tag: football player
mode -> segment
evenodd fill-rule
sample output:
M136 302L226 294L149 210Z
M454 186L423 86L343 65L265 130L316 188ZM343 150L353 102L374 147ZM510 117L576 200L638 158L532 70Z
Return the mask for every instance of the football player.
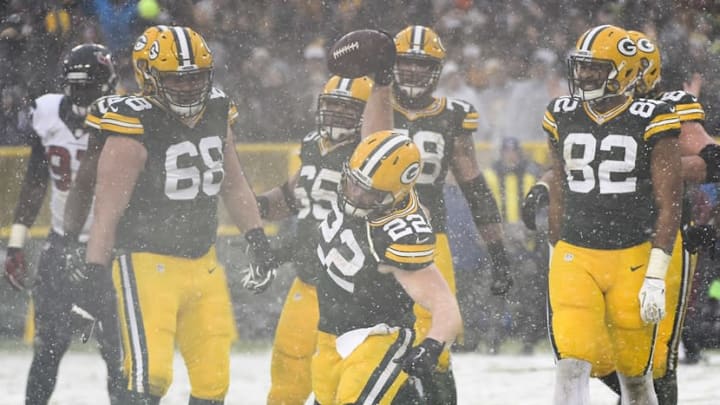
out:
M47 404L55 387L59 364L70 344L74 327L78 326L73 320L73 305L88 309L93 303L82 299L83 293L73 280L76 269L66 265L63 223L63 215L69 188L77 173L80 161L88 147L88 131L83 123L87 109L95 99L113 92L117 81L112 55L106 47L98 44L85 44L74 47L63 61L62 85L64 94L46 94L33 101L31 155L18 203L15 210L5 265L5 275L16 289L31 288L23 248L29 228L34 222L43 203L49 182L51 186L50 206L51 216L51 230L41 254L32 293L36 334L33 345L34 351L26 388L26 404ZM118 396L122 388L121 379L119 342L111 336L118 330L113 325L103 324L98 336L101 352L108 368L108 389L112 403L118 403ZM87 218L78 228L76 236L83 243L87 241L91 218Z
M658 46L643 33L636 31L629 31L631 39L636 43L640 58L640 78L635 89L635 96L663 101L674 106L681 124L679 146L682 157L682 179L688 182L701 183L719 181L720 165L720 148L703 128L704 110L696 97L682 90L668 91L660 91L661 73L661 55ZM678 232L666 280L666 294L667 316L659 323L653 359L653 369L654 387L660 405L677 405L677 379L676 370L678 358L678 348L690 293L695 261L691 255L706 243L701 239L696 241L693 235L696 229L689 222L688 204L684 204L682 228L686 230L685 235ZM617 377L614 373L602 379L612 388L617 389Z
M297 235L292 246L286 248L291 253L297 275L287 295L277 326L273 343L271 371L271 386L267 401L269 405L300 405L304 403L312 391L310 368L312 356L315 350L317 327L319 315L316 289L318 266L316 250L320 236L318 226L331 209L331 202L338 200L337 191L343 166L360 140L363 110L372 90L373 82L367 77L352 79L333 76L327 82L318 98L316 117L318 129L309 134L302 140L300 153L301 169L283 185L257 197L262 218L275 220L297 214Z
M652 384L652 359L657 324L665 315L665 280L680 223L681 167L678 140L680 122L672 106L660 101L632 97L640 66L638 48L624 29L609 25L601 25L586 31L578 40L568 60L571 97L559 97L549 103L541 125L549 137L549 145L553 162L549 212L550 240L555 243L549 274L550 330L552 344L558 358L554 400L556 404L589 404L588 380L591 375L602 376L615 369L619 377L622 403L658 403Z
M420 174L421 154L409 136L388 129L370 135L361 141L344 167L341 177L338 200L330 200L330 210L320 226L321 236L317 251L321 266L317 288L320 316L318 325L317 348L312 361L313 390L317 404L400 404L425 403L425 396L433 391L428 385L433 383L432 373L444 348L451 344L461 329L461 319L457 302L447 283L434 264L435 235L413 187ZM414 302L428 309L432 316L428 332L421 338L415 338L413 306Z
M230 349L234 326L225 272L216 258L217 204L220 196L235 224L244 232L252 253L252 265L243 279L244 286L255 292L263 292L273 280L276 266L263 230L254 195L242 172L235 147L234 135L230 127L237 114L234 103L213 85L213 56L201 35L187 27L171 26L159 31L154 39L140 36L135 49L143 49L149 39L149 48L134 61L146 83L139 83L144 92L141 96L118 97L105 100L106 108L99 122L101 135L106 138L97 166L94 216L86 257L85 272L89 286L115 285L123 345L129 404L158 403L171 384L174 348L177 344L186 364L191 384L190 404L222 404L228 388ZM98 311L114 307L114 295L96 296ZM110 270L113 247L118 251Z
M437 241L435 262L454 293L455 287L452 260L447 236L445 207L443 197L443 188L448 171L451 170L469 204L475 224L486 245L492 265L492 280L491 289L494 295L504 295L512 284L507 255L504 247L501 220L497 204L478 166L472 133L477 129L478 114L472 104L450 97L437 97L433 95L439 79L446 53L439 36L431 29L425 26L413 25L402 30L395 37L397 56L394 73L394 119L396 131L406 134L417 144L422 158L422 165L416 188L421 202L428 210ZM449 351L442 355L439 369L437 387L448 394L439 403L444 405L456 403L455 388L449 361ZM418 318L417 330L420 337L427 332L430 321L429 313L416 306Z

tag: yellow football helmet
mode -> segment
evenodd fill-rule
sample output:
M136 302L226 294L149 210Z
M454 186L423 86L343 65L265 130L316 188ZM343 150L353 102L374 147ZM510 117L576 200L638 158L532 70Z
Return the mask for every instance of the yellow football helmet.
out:
M661 58L660 51L657 45L647 37L644 33L637 31L628 31L631 39L636 43L640 58L640 78L637 83L635 93L640 96L645 96L654 91L661 80Z
M602 25L592 28L581 35L568 59L570 93L586 102L619 95L630 95L638 79L639 65L639 56L636 45L625 30L616 26L608 25Z
M374 133L364 139L359 143L351 157L344 165L342 179L339 185L342 205L346 214L366 218L376 218L390 213L397 205L405 199L412 190L420 172L420 153L418 148L412 140L407 136L391 130L386 130Z
M153 95L156 91L152 84L149 67L149 59L148 55L151 46L155 41L160 33L169 29L169 27L164 25L158 25L147 28L136 40L132 52L132 64L136 81L140 90L143 95Z
M399 32L395 37L395 42L397 54L394 72L394 85L399 95L413 99L421 98L433 92L438 82L446 55L445 49L438 35L430 28L418 25L411 25Z
M159 30L155 39L151 42L147 52L147 64L148 76L143 75L143 79L150 82L148 87L155 91L151 94L159 102L181 117L186 118L195 117L203 111L212 88L213 74L213 56L202 36L188 27L171 26L164 30Z
M316 120L320 136L333 142L340 142L360 135L364 108L372 90L373 83L368 77L362 77L353 79L336 76L332 76L325 85L322 92L318 98Z

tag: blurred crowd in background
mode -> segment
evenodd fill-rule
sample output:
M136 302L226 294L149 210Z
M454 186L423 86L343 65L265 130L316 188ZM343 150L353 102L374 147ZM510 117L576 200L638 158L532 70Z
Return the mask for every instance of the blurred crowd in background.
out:
M543 170L522 153L521 144L546 140L539 122L549 99L567 93L565 56L577 37L590 26L609 23L644 32L659 44L663 57L662 87L669 90L685 89L699 97L706 110L706 129L712 136L720 132L720 2L695 0L580 1L560 0L426 0L404 1L368 0L34 0L0 0L0 92L3 100L0 115L0 145L24 145L29 131L28 105L36 96L59 91L59 75L63 55L77 43L96 42L107 45L116 56L122 94L137 91L129 56L136 37L150 24L190 25L207 39L215 60L215 84L235 100L239 109L239 142L297 142L315 127L316 97L328 77L325 60L329 46L344 33L361 28L378 28L394 34L411 23L432 26L443 40L448 53L437 94L457 97L474 105L480 114L480 127L475 140L497 146L497 160L482 162L486 177L501 185L508 176L515 176L522 186L511 196L500 186L494 191L504 217L509 247L521 276L510 300L493 302L479 287L488 281L474 271L483 253L477 248L474 228L459 190L451 185L446 190L450 229L466 325L465 349L475 349L482 335L489 351L496 353L506 337L522 336L524 351L531 351L537 342L545 341L544 290L547 254L543 232L529 233L520 223L517 211L525 192ZM714 186L696 189L696 218L707 223L714 215L719 193ZM708 329L720 324L720 306L715 299L715 314L688 313L698 318L696 330L712 315L719 320L706 325ZM697 284L699 300L709 298L704 289L715 280L710 263L703 284ZM257 337L268 337L268 325L263 325ZM519 308L530 308L532 313L519 312ZM720 299L720 280L715 291ZM482 309L472 305L483 301Z
M190 25L207 38L216 60L216 84L237 101L241 111L242 141L297 141L314 128L315 97L328 75L325 66L325 51L340 35L357 28L378 28L394 33L411 23L431 26L441 35L448 53L439 93L457 96L476 105L482 120L476 139L495 143L506 136L543 142L539 121L547 99L566 92L565 55L575 39L589 26L607 22L643 31L659 42L663 55L663 83L674 90L691 85L707 109L707 132L714 134L720 126L719 98L720 76L716 71L720 56L720 41L716 39L720 25L720 7L717 2L695 0L585 1L555 0L419 0L409 1L359 0L278 0L256 1L230 0L2 0L0 31L0 88L2 92L1 144L22 144L26 121L21 109L34 97L57 89L61 56L73 46L85 42L100 42L113 49L119 64L122 92L136 91L129 59L134 38L151 24Z

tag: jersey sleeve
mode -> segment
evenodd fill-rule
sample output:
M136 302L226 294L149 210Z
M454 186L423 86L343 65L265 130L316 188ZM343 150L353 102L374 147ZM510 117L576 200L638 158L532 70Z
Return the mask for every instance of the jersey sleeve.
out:
M705 120L705 112L702 105L695 96L682 90L677 90L679 91L666 92L661 95L660 100L675 106L676 112L681 123L695 121L703 123Z
M476 131L478 127L479 114L473 105L465 101L450 97L446 97L447 108L457 112L458 119L459 123L458 127L461 129L460 133L472 133Z
M102 136L122 136L131 138L142 142L145 131L141 119L143 109L148 109L152 108L151 104L145 99L136 97L123 97L114 100L108 107L107 110L100 119L100 129Z
M435 247L436 239L428 220L419 209L415 214L393 218L380 225L372 227L374 247L380 262L407 271L414 271L422 269L433 263L435 256Z
M671 136L679 137L681 124L677 114L673 106L663 102L659 102L653 111L645 128L643 136L645 141L653 144L664 137Z
M542 129L549 137L556 144L559 140L559 135L557 123L556 119L552 111L552 107L555 103L555 99L549 103L543 117L542 124Z

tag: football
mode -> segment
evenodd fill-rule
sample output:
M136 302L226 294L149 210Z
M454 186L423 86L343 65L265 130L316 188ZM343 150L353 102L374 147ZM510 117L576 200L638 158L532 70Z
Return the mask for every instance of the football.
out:
M364 29L351 32L345 35L336 42L331 47L327 61L329 71L335 75L350 78L354 78L372 74L382 69L393 65L395 61L395 45L392 37L388 34L377 30Z

